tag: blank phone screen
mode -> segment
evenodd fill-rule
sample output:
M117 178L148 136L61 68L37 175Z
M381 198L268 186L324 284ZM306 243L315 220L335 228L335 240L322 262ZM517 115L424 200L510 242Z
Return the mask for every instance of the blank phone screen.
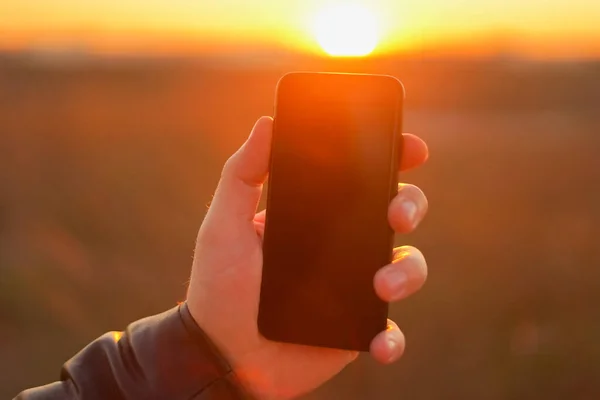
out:
M390 262L393 238L387 215L390 200L395 191L400 139L399 128L403 93L399 82L392 78L378 76L334 74L294 74L279 84L272 147L264 244L264 258L259 317L259 327L264 335L274 340L330 347L365 350L372 338L386 326L387 305L377 298L373 287L373 278L376 271Z

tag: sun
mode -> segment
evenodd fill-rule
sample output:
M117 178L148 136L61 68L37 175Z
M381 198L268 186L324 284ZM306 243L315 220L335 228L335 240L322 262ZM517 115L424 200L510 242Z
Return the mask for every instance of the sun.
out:
M314 33L318 42L325 52L332 56L339 56L354 57L367 55L374 50L378 42L378 25L374 14L369 9L358 4L335 4L322 9L316 16L314 23Z

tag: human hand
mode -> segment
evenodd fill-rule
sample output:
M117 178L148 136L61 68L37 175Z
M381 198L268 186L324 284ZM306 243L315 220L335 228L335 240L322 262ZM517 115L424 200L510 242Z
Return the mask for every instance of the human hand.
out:
M269 341L260 335L257 324L262 265L262 239L265 217L264 211L256 213L263 185L267 177L272 134L272 119L264 116L258 120L246 142L225 164L218 187L205 219L199 231L187 299L189 309L196 322L210 337L224 354L244 386L261 400L290 399L315 389L335 375L358 356L358 352L298 345ZM417 291L425 282L427 269L423 255L414 247L404 246L395 249L392 263L381 268L374 277L374 289L381 299L387 302L398 301ZM397 195L390 204L388 212L389 223L398 234L412 231L427 212L427 201L423 193L416 186L400 183ZM388 319L388 328L373 339L370 348L371 355L381 363L391 363L402 355L405 343L404 336L395 323ZM401 170L415 167L426 161L428 153L425 143L414 135L405 134Z

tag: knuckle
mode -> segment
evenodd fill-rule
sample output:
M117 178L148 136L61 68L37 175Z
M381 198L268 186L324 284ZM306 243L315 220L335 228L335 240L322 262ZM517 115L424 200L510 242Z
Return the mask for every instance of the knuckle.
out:
M221 174L221 178L230 176L236 172L238 162L237 161L237 153L235 153L226 160L222 169Z

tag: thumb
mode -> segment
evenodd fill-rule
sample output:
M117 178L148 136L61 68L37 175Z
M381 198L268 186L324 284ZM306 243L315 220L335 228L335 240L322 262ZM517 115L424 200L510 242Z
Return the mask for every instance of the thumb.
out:
M208 217L216 219L226 227L230 223L235 223L241 221L252 221L254 217L262 191L262 186L266 179L268 174L273 122L271 117L261 117L254 126L248 138L238 151L230 157L223 168L220 181L209 209Z

